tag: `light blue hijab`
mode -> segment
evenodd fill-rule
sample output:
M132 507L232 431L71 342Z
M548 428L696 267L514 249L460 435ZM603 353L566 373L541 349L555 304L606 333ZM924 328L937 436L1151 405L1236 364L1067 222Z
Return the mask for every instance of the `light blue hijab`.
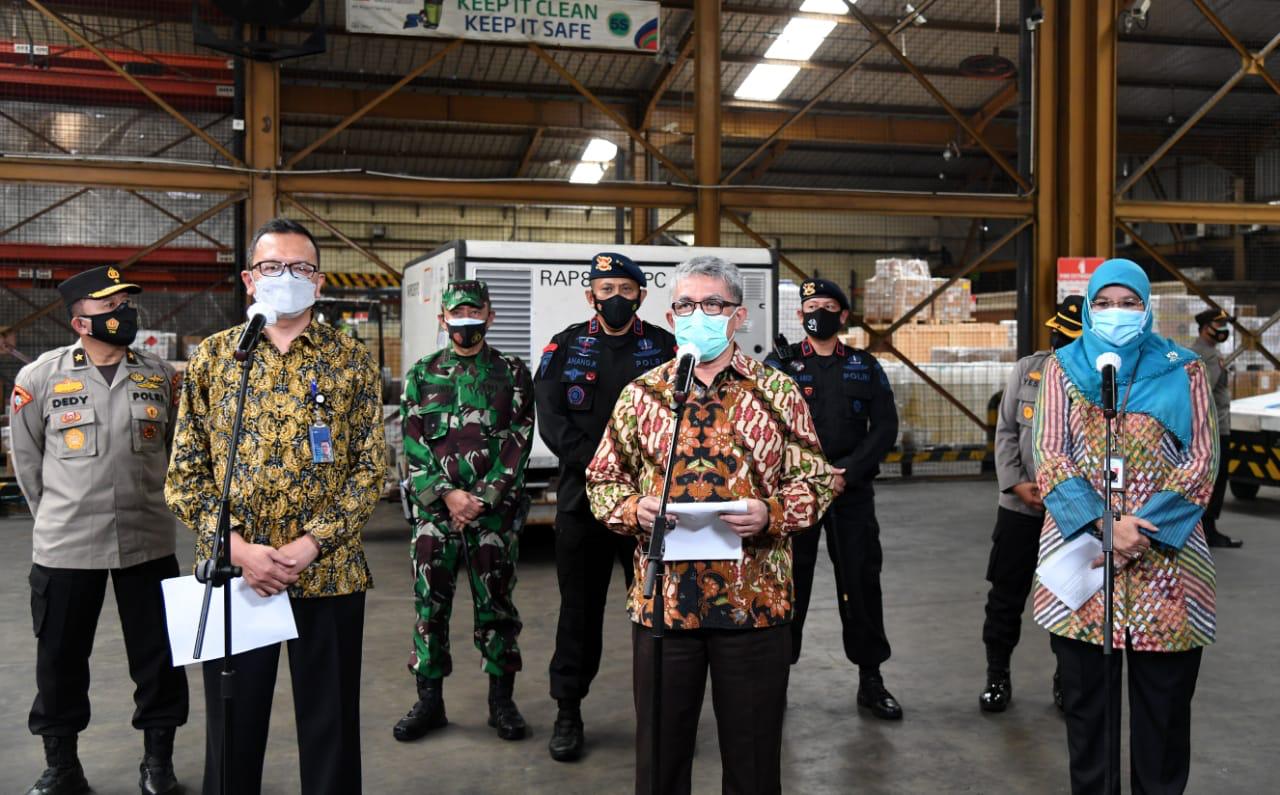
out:
M1152 332L1153 318L1150 305L1150 282L1141 267L1128 259L1111 259L1102 263L1090 279L1082 314L1084 330L1079 338L1055 353L1067 376L1085 398L1096 405L1101 405L1101 377L1095 367L1096 357L1105 352L1114 352L1121 357L1122 364L1117 374L1117 407L1123 403L1129 384L1133 384L1126 411L1146 414L1154 418L1186 448L1191 444L1192 409L1189 380L1184 366L1198 358L1196 354ZM1111 285L1120 285L1133 291L1146 305L1146 317L1140 336L1124 346L1115 346L1094 332L1090 306L1099 291Z

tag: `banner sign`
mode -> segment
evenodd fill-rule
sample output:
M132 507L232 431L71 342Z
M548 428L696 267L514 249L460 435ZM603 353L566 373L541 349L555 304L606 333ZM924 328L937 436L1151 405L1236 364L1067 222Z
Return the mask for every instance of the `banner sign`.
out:
M1093 274L1105 259L1100 257L1059 257L1057 263L1057 300L1060 304L1068 295L1086 295L1088 282Z
M659 48L660 3L632 0L346 0L346 28L348 32L388 35L421 36L496 41L530 41L551 46L605 48L656 52Z

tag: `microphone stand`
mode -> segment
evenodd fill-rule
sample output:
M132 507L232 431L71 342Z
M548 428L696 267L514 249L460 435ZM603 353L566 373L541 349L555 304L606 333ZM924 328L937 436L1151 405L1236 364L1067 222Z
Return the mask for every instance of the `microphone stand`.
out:
M202 653L213 587L222 588L224 617L222 672L220 678L220 696L222 704L221 736L221 794L231 794L232 752L232 714L235 692L235 670L232 658L232 606L231 583L233 579L242 576L242 568L232 565L230 554L231 542L230 491L240 438L249 377L253 361L253 352L251 348L243 352L237 351L234 357L241 362L241 374L228 456L222 485L217 526L211 558L198 562L196 569L197 580L205 584L205 589L193 656L198 660Z
M1105 612L1103 634L1105 720L1104 733L1105 762L1104 791L1109 795L1117 783L1118 772L1115 768L1119 753L1117 731L1118 717L1118 697L1113 705L1114 690L1111 675L1114 633L1113 619L1114 599L1114 522L1117 517L1112 505L1113 483L1114 475L1111 465L1114 455L1113 423L1116 416L1115 403L1115 384L1112 380L1110 396L1104 396L1104 416L1106 420L1104 474L1104 497L1105 507L1103 516L1102 539L1104 562L1104 606Z
M660 769L661 759L660 742L661 738L663 643L665 631L665 566L664 555L665 537L668 530L666 515L680 432L688 399L688 392L675 391L673 395L674 422L658 512L654 524L647 555L647 565L643 588L644 597L653 599L651 626L653 668L651 673L650 788L651 795L661 795L661 782Z

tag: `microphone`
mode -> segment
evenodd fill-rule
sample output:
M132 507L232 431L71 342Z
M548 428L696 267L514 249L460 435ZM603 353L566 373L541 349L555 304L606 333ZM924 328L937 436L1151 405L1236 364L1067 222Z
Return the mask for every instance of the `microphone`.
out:
M1116 416L1116 374L1122 363L1121 357L1113 352L1104 352L1095 359L1095 368L1101 375L1102 408L1106 418L1111 419Z
M258 302L251 305L247 311L248 322L243 330L233 355L234 359L241 362L245 361L256 347L259 341L263 328L268 325L274 325L277 320L277 312L262 303Z
M686 399L692 385L694 367L700 357L700 350L693 343L687 343L678 347L677 354L678 364L675 382L674 394L677 401L683 403Z

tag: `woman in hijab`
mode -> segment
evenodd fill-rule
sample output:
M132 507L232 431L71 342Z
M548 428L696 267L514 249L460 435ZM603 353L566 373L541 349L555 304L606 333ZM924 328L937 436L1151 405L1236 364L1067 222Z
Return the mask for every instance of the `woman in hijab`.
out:
M1137 263L1115 258L1104 262L1090 279L1083 316L1084 334L1047 360L1035 412L1034 443L1038 485L1047 510L1040 543L1041 563L1083 532L1101 536L1106 423L1101 406L1101 379L1094 362L1107 351L1121 357L1116 379L1115 455L1123 460L1123 489L1113 490L1115 578L1113 620L1115 653L1103 657L1104 591L1100 590L1073 611L1040 583L1035 594L1035 621L1049 630L1061 674L1073 793L1103 792L1106 760L1104 675L1110 675L1112 699L1119 703L1122 666L1128 663L1131 781L1133 792L1181 793L1189 774L1191 706L1203 648L1213 641L1215 630L1215 570L1200 520L1211 493L1219 452L1215 418L1204 366L1195 354L1153 333L1149 280ZM1119 793L1119 754L1112 756L1113 792ZM1112 737L1119 738L1119 724L1113 724Z

